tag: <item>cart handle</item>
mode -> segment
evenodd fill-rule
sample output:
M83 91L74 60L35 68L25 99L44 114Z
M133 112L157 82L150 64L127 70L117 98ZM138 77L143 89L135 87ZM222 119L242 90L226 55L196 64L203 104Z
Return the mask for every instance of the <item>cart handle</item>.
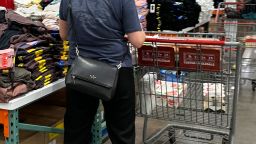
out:
M225 41L221 40L199 40L183 39L169 39L163 38L159 37L161 38L146 38L145 42L152 42L167 43L173 43L188 44L193 44L208 45L225 45L226 43Z
M227 4L225 5L231 4L235 4L233 5L238 4L245 4L247 3L239 2L223 2L220 4Z

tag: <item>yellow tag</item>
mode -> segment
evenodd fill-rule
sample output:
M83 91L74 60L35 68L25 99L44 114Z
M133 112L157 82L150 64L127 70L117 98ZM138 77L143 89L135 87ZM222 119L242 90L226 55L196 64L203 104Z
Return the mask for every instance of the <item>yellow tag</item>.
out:
M39 69L40 72L44 70L45 69L47 68L45 67L43 67Z
M18 64L18 67L24 67L24 65L25 64L22 63Z
M64 71L68 70L68 67L64 67L63 70L66 70Z
M53 77L51 76L53 75L49 74L44 77L47 79Z
M39 66L39 69L43 69L41 68L45 67L45 63L41 63L43 64L39 64L38 68Z
M42 56L38 56L40 57L37 57L33 60L38 61L42 59Z
M36 55L41 55L43 52L42 48L41 50L36 51L35 54Z
M61 56L61 60L66 60L69 59L65 56Z
M36 81L40 80L43 76L39 76L39 77L35 79Z
M28 53L30 53L36 50L37 49L31 49L27 50Z
M23 60L24 56L18 56L18 58L21 62Z
M46 61L47 60L43 59L39 61L38 62L40 66L42 63L46 63Z
M48 69L44 69L39 72L43 73L46 72Z
M65 75L68 73L64 71L61 73Z
M69 41L63 41L63 43L64 45L68 45L69 43Z
M69 46L68 45L64 45L63 48L66 52L67 51L69 50Z
M67 72L67 69L64 69L63 72Z
M45 82L44 85L45 86L51 83L51 81L47 81L49 82Z
M68 52L67 54L67 51L64 51L59 53L63 56L67 56Z
M50 78L46 79L45 78L44 83L46 83L52 79Z

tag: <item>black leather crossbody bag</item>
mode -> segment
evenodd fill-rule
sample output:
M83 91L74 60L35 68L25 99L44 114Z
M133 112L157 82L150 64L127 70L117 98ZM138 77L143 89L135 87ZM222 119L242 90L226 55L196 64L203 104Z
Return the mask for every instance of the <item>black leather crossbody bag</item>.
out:
M119 70L123 61L121 61L119 65L115 66L96 60L82 57L79 54L79 47L77 43L76 46L76 52L77 56L73 62L67 74L65 82L66 83L66 87L76 90L87 95L91 96L107 101L111 100L114 96L116 91L117 86L118 76ZM70 25L73 29L74 34L76 41L78 44L76 32L74 27L72 27L73 25L72 7L71 0L69 0L68 9L69 17L70 15L71 25Z

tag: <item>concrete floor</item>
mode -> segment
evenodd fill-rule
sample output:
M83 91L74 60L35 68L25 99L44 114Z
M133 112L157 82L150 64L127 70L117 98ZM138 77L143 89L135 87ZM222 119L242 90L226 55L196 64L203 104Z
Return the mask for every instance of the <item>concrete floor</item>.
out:
M236 144L256 144L256 92L253 92L251 89L251 85L248 81L245 85L241 86L241 92L239 98L238 106L237 119L236 139Z

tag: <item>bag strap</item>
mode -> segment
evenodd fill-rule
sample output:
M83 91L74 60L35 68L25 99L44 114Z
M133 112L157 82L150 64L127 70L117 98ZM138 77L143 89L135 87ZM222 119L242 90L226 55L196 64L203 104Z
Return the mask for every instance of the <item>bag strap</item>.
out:
M71 29L73 27L73 31L74 36L75 40L75 44L76 52L77 56L79 56L78 41L77 37L77 33L74 27L73 26L73 23L74 25L74 21L72 11L72 4L71 0L68 0L68 14L70 17L70 26L69 28ZM129 48L127 48L127 50L123 56L123 58L118 65L116 65L118 69L120 69L122 65L123 61L124 63L125 57L129 52Z
M73 19L72 8L72 4L71 0L68 0L68 14L70 18L70 23L69 32L70 30L73 26L73 34L74 34L75 41L76 45L75 43L76 47L75 45L76 51L77 56L79 56L78 42L77 44L78 41L77 36L77 34L75 28L74 29L73 24L74 23Z

